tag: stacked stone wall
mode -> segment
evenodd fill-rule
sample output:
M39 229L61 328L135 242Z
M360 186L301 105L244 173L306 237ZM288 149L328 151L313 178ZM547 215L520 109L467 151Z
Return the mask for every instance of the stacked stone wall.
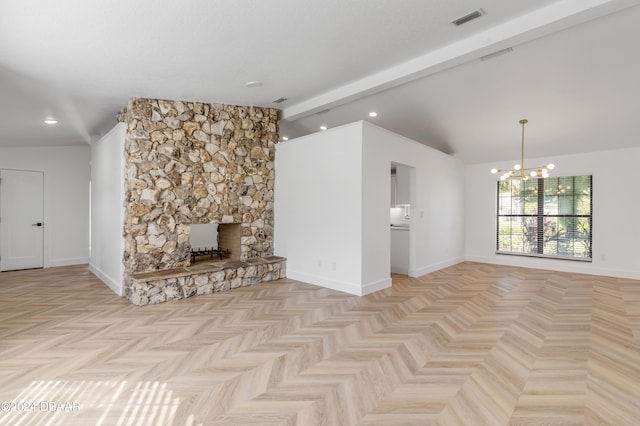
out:
M275 146L278 140L278 109L134 98L117 118L127 124L125 147L125 187L124 260L126 275L188 266L190 261L189 225L197 223L241 223L240 260L271 256L273 252L273 205L275 172L274 168ZM129 285L125 276L125 295Z

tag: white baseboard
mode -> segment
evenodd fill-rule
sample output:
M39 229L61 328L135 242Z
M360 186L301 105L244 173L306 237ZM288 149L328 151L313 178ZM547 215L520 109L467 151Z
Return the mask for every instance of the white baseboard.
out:
M361 296L363 291L361 284L333 280L323 277L296 271L287 268L286 274L288 278L330 289L339 291L354 295Z
M87 257L82 257L80 258L54 259L50 259L45 262L45 267L51 267L68 266L84 264L88 264L91 260Z
M462 262L466 259L463 257L457 257L438 263L418 268L409 269L408 276L411 277L418 277L426 274L431 273L444 268L452 266Z
M94 264L89 264L89 271L92 273L102 281L113 291L119 296L122 296L122 283L115 280L107 275L102 271L98 268L93 265Z
M569 261L565 261L554 259L547 259L525 258L521 256L511 256L506 255L497 257L473 256L466 256L465 261L491 264L548 270L562 272L586 274L612 277L628 279L640 280L640 272L594 267L591 263L585 262ZM560 264L555 262L563 262Z
M390 278L380 280L362 285L362 294L360 295L365 295L370 294L383 289L388 288L392 286L392 279Z

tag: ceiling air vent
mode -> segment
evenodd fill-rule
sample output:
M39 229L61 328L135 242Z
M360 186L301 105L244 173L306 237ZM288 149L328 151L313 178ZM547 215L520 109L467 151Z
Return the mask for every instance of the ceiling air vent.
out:
M507 47L509 48L502 49L498 51L479 57L481 61L485 61L496 57L513 51L513 47Z
M327 108L328 109L326 109L316 112L316 115L319 115L327 113L331 110Z
M273 103L279 104L288 100L287 98L282 97L277 99L272 102Z
M451 21L451 23L457 26L459 26L478 18L484 14L484 12L481 8L471 12L465 15L455 19Z

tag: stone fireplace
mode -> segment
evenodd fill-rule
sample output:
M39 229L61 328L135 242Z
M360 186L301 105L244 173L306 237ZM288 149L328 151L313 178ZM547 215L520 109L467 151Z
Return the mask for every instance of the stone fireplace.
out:
M284 276L284 259L273 256L273 202L275 145L278 139L278 113L277 109L133 98L118 119L128 124L125 145L125 207L124 294L135 304L141 305L172 300L243 285L248 285ZM221 248L229 248L233 257L223 264L191 265L191 224L218 223Z

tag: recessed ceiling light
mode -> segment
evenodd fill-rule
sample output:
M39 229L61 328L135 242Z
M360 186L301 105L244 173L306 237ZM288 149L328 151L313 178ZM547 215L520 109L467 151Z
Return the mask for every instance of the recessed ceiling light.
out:
M48 118L44 120L44 123L49 124L57 124L58 122L58 121L52 118Z
M369 115L371 117L376 117L378 114L375 112L370 112Z
M258 81L250 81L250 82L245 83L246 87L253 88L262 86L262 82Z
M320 126L320 130L327 130L327 127L323 125L324 126Z
M284 141L286 141L290 139L286 136L283 136L282 139Z

